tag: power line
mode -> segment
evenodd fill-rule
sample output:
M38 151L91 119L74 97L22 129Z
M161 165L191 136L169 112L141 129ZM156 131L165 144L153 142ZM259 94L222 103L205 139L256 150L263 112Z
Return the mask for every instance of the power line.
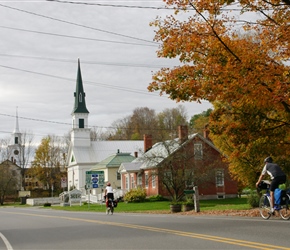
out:
M19 119L27 120L32 121L50 123L54 124L67 125L71 125L71 123L59 122L47 120L32 118L28 117L18 116ZM133 130L136 128L128 127L124 127L116 126L118 127L110 126L90 126L90 128L96 128L103 129L101 128L108 129L116 129L129 130ZM166 131L173 130L175 129L163 128L153 128L149 127L147 128L143 128L140 130L145 130ZM0 113L0 116L4 116L9 117L16 118L16 116L2 113ZM11 132L4 131L0 131L0 133L7 133L11 134Z
M44 120L34 118L30 118L19 116L18 117L20 119L21 119L33 121L43 122L57 124L67 125L71 125L71 123L58 122L54 121ZM13 117L13 118L17 117L14 115L11 115L0 113L1 116Z
M114 32L104 30L97 28L92 27L76 23L60 19L47 16L24 10L9 6L1 4L0 5L2 7L14 10L28 14L33 15L44 18L72 25L76 26L93 30L109 34L122 37L131 39L145 42L155 44L159 44L156 42L152 41L135 37L121 34Z
M118 5L106 4L100 4L96 3L80 2L64 1L56 0L46 0L44 1L60 3L65 4L86 5L94 6L107 7L126 8L143 9L147 9L164 10L174 10L177 8L162 7L144 6L125 5L121 5L117 4Z
M153 65L139 64L133 63L135 64L125 63L120 63L104 62L88 61L82 60L82 64L91 64L111 66L133 67L135 67L154 68L159 69L163 67L169 67L171 66L161 65ZM10 57L25 58L31 59L48 61L61 62L74 63L75 65L75 59L59 59L43 57L29 56L24 55L20 55L4 54L0 53L0 56Z
M158 47L158 45L152 44L142 44L117 41L108 40L91 38L67 35L52 33L37 31L30 30L17 28L12 27L2 26L0 24L0 28L2 28L14 30L25 32L35 33L38 34L54 36L69 38L85 40L92 41L102 42L113 43L129 45L141 46L145 46Z
M148 95L155 97L159 97L161 96L153 93L151 93L147 92L147 91L130 88L121 87L119 86L106 84L102 83L98 83L91 81L83 81L90 85L113 89L129 92ZM74 79L57 76L44 73L37 72L28 70L11 67L10 66L0 65L0 67L19 71L28 73L40 75L54 78L64 80L71 81L75 81ZM164 97L166 96L162 96L160 97Z
M150 6L141 6L133 5L109 4L92 3L76 1L70 1L52 0L45 0L43 1L65 4L84 5L94 6L105 7L124 8L141 9L145 9L164 10L179 10L192 11L196 11L190 7L191 8L184 8L168 7L164 6L160 7ZM241 8L221 8L220 11L241 11ZM249 8L248 10L250 11L251 9Z

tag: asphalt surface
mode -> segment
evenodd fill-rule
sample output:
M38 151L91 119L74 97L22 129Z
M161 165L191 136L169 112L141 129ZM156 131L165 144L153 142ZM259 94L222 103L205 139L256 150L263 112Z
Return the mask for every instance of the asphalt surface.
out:
M213 216L190 216L174 214L150 214L116 213L110 216L104 213L86 212L71 212L31 207L32 208L20 208L2 207L0 211L0 250L35 249L109 249L290 249L290 221L284 221L277 217L266 221L259 217Z

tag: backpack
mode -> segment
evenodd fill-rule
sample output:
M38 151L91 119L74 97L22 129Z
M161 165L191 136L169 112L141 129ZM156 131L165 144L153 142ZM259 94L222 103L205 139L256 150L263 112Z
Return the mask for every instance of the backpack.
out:
M280 205L285 205L286 203L287 198L286 195L286 190L283 190L279 188L277 188L276 190L275 188L274 194L275 204Z

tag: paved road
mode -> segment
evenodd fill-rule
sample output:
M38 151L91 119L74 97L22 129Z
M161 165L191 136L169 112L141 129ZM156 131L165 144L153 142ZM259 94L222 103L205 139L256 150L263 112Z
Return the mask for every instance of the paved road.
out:
M54 249L144 249L285 249L290 250L290 221L284 221L277 218L266 221L260 218L205 216L163 215L149 214L133 214L117 213L113 215L105 215L105 213L83 212L70 212L39 208L11 208L5 207L0 209L0 250L10 250L27 249L31 250Z

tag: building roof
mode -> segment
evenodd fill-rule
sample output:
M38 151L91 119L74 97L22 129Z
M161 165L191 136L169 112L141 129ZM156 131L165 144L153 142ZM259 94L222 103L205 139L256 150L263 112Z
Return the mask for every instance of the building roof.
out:
M74 106L72 113L89 113L89 111L87 109L85 99L85 92L84 92L82 79L80 66L80 62L78 59L78 68L76 86L76 92L74 92L75 101Z
M139 168L142 169L146 169L150 168L155 167L168 157L190 141L194 139L195 138L197 138L203 141L213 148L217 151L220 152L212 143L212 142L208 140L196 132L195 134L193 134L189 135L187 140L181 144L179 138L176 138L172 140L168 140L164 142L159 142L154 144L150 150L149 150L140 157L137 158L130 163L124 165L122 169L120 168L119 167L119 171L124 171L124 166L127 169L133 168L137 166L137 164L134 166L135 163L139 163Z
M92 170L102 169L105 168L118 167L124 162L130 162L134 160L136 158L129 153L117 153L115 154L110 156L105 159L92 168Z
M135 140L129 141L124 140L122 141L91 141L91 147L70 147L70 151L73 153L74 161L78 164L92 164L94 165L104 160L112 155L116 155L116 152L126 152L134 155L135 152L142 153L143 151L144 142L139 140ZM73 164L70 158L69 160L69 165Z
M138 171L143 163L144 162L125 162L121 164L118 171L119 173L134 172Z

